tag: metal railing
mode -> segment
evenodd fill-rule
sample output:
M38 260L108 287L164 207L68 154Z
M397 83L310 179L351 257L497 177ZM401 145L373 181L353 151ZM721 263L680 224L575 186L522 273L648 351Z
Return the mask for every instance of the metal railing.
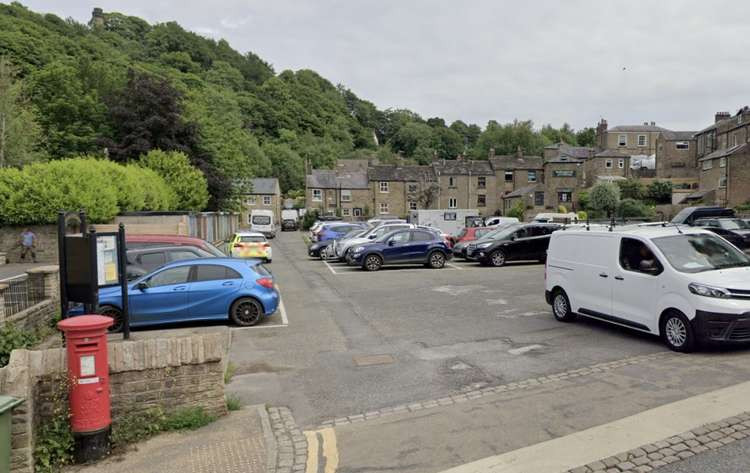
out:
M0 300L2 300L4 311L4 316L7 318L43 301L45 299L43 288L36 288L28 276L26 274L0 280L0 287L7 285L5 289L0 289Z

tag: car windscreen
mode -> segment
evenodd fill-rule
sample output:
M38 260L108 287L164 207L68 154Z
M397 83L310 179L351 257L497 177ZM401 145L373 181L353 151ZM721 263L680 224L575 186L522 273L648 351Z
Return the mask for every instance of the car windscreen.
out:
M212 244L208 242L205 243L205 248L203 248L214 256L219 257L226 257L226 254L223 252L218 248Z
M467 228L463 228L457 236L458 239L465 237L468 232L468 230Z
M347 233L343 236L343 239L349 239L364 235L366 232L362 230L358 229L357 230L353 230Z
M244 236L240 236L238 241L245 243L260 243L265 242L267 241L265 237L261 235L248 235Z
M750 225L743 221L739 219L731 219L729 220L719 220L719 225L720 223L721 228L728 230L743 230L750 229Z
M750 267L750 258L745 254L724 240L712 234L681 234L672 236L656 238L652 240L665 256L669 263L678 271L686 273L695 273L713 270L737 267Z
M271 217L266 215L256 215L252 216L252 223L258 225L267 225L271 224Z
M514 224L508 224L502 226L480 238L483 240L498 240L507 239L513 232L517 230L521 226Z

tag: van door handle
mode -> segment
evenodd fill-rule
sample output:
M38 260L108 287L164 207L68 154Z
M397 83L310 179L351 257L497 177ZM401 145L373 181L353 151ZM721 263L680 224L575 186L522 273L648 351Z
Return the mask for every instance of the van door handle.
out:
M615 276L615 279L621 281L622 281L625 279L621 276Z
M600 273L599 276L603 278L607 278L608 276L608 275L604 273Z

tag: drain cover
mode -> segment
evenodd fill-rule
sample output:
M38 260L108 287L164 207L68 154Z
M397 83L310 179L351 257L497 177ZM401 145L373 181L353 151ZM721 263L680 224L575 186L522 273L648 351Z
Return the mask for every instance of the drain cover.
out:
M377 365L390 364L395 362L395 358L393 356L386 354L379 354L375 355L365 355L352 358L357 366L370 366Z

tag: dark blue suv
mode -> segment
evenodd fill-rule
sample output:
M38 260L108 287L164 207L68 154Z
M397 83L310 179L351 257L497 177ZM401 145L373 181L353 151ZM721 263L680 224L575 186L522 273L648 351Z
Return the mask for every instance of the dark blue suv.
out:
M451 257L452 253L438 233L427 230L417 229L408 229L387 233L371 243L367 243L354 247L348 254L347 263L351 265L357 265L369 271L378 271L383 265L394 264L408 264L420 263L435 269L442 268Z

